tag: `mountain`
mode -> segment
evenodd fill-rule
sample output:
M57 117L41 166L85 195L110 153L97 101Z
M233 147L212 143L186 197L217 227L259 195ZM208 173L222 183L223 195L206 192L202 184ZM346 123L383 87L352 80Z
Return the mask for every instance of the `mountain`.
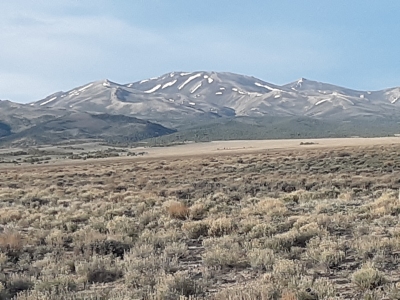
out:
M20 104L9 101L0 101L0 144L12 143L22 145L57 143L67 140L99 139L111 142L132 142L155 137L155 144L162 140L166 143L188 140L194 140L296 137L367 136L391 135L398 133L400 113L400 86L379 91L360 91L302 78L294 82L283 85L276 85L254 77L222 72L200 72L172 72L161 76L125 84L116 83L109 80L94 81L65 92L57 92L41 100L26 104Z
M89 83L66 92L58 92L30 105L37 107L46 107L70 109L94 113L122 114L150 120L169 126L175 126L180 122L195 118L211 118L244 116L253 117L278 116L302 116L316 118L345 119L370 116L383 117L400 115L400 107L397 101L400 97L400 88L395 88L379 91L359 91L301 78L297 81L281 86L275 85L253 77L230 73L201 71L203 72L176 72L165 74L161 76L127 84L120 84L105 80Z
M31 105L27 105L16 103L9 101L0 101L0 121L8 125L10 129L10 133L20 132L24 130L35 126L41 123L57 118L61 117L69 113L66 109L57 109L42 107L35 107Z
M122 85L106 80L89 83L64 93L60 92L51 95L42 100L29 104L35 107L48 108L58 108L95 113L103 113L127 115L154 121L164 121L173 120L192 117L194 115L200 115L205 112L187 103L182 104L178 106L174 103L165 98L165 95L159 94L152 94L140 91L133 88L128 85Z
M100 114L95 115L81 112L74 112L65 116L41 123L36 126L8 136L3 141L13 141L13 145L52 144L56 144L64 141L79 140L88 140L92 139L101 140L109 142L134 142L145 139L172 133L175 131L153 123L132 117L118 115Z
M60 109L48 107L18 104L8 101L0 101L0 144L11 144L19 146L27 146L41 144L54 144L69 140L83 140L94 139L112 142L133 142L148 138L155 137L175 132L175 130L167 128L161 125L129 116L122 115L91 113L65 109Z
M3 122L0 122L0 138L3 137L7 136L11 134L11 129L10 125L7 124Z

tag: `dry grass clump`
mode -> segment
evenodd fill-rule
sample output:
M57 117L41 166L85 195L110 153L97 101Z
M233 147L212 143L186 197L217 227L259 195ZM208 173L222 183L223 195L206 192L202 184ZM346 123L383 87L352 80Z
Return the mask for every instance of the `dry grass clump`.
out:
M203 243L205 250L203 257L204 264L208 267L224 267L233 268L237 267L240 268L245 267L249 265L247 256L247 252L245 248L240 244L237 237L233 236L227 236L219 238L209 238L204 240Z
M234 230L235 226L232 219L230 218L224 217L223 217L208 221L209 222L208 236L218 237L231 234Z
M219 291L212 297L209 299L218 300L231 300L238 299L242 300L265 299L282 299L293 300L290 298L283 298L288 294L282 294L282 297L279 297L279 293L275 287L271 283L267 282L268 283L262 282L256 282L254 283L250 283L243 285L238 285L223 289ZM292 298L297 299L298 298Z
M29 278L23 277L16 275L14 275L8 280L6 284L2 284L0 290L0 299L11 299L17 295L19 293L21 293L29 290L33 287L33 283Z
M23 216L23 211L22 209L8 208L0 208L0 224L4 225L12 222L16 222L20 220Z
M0 250L5 251L20 251L22 248L24 244L22 235L18 232L10 230L6 230L5 232L1 233L0 234Z
M400 201L397 194L394 192L384 192L379 198L369 205L369 210L370 208L369 214L371 218L382 217L380 216L391 215L398 215L400 212Z
M307 258L311 259L313 263L319 263L323 265L327 270L337 267L344 260L346 255L345 253L346 247L343 241L333 237L329 236L327 237L315 237L310 240L307 245L307 249L305 253Z
M248 259L251 267L256 269L260 269L264 271L268 271L272 270L273 267L275 262L275 255L273 250L271 249L266 249L252 248L247 254Z
M201 282L196 282L190 275L187 271L183 272L179 271L174 274L166 274L160 278L162 278L160 282L156 286L156 297L159 299L164 299L168 300L181 299L184 297L190 297L195 295L200 296L203 294L203 286Z
M86 162L78 165L17 167L4 169L0 174L0 299L32 300L41 299L147 299L151 300L174 299L190 300L212 299L399 299L400 203L398 199L400 163L399 150L394 146L339 149L302 149L253 154L243 154L152 160Z
M255 213L261 214L265 214L271 216L284 216L287 214L288 210L285 204L282 200L276 199L264 199L259 202L255 208Z
M182 225L182 229L186 236L191 239L197 239L201 237L207 237L208 235L209 230L210 226L208 222L204 221L195 221L191 222L186 222Z
M184 220L188 218L189 216L190 211L188 207L183 203L176 201L170 201L172 202L168 203L167 210L168 215L172 218Z
M206 216L207 212L205 205L201 203L196 203L190 207L190 219L195 220L200 220L204 218Z

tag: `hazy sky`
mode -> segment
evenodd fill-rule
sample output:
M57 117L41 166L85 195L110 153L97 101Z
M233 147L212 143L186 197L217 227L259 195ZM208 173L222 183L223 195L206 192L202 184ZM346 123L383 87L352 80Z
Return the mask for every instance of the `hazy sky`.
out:
M400 85L400 1L376 0L269 0L259 1L217 0L10 0L0 2L0 98L21 102L38 100L56 91L68 90L91 81L108 78L119 83L126 83L157 76L173 71L225 71L254 76L271 83L284 84L303 77L356 89L373 90Z

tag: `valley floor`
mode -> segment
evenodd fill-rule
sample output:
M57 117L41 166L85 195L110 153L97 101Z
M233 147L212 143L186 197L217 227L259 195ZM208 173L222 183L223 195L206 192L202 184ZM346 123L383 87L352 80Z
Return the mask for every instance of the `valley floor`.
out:
M382 137L378 138L336 138L314 139L289 139L267 140L242 140L220 141L215 141L203 143L191 143L184 145L180 145L168 147L161 147L147 148L148 157L190 156L216 154L217 155L229 152L229 154L248 153L259 152L265 150L274 150L278 149L287 150L307 148L324 148L368 146L379 145L389 145L400 144L400 137Z
M144 155L81 160L59 160L55 163L8 165L0 170L0 299L109 299L349 299L400 299L400 138L360 139L340 139L214 142L161 148L146 148Z
M332 138L310 139L288 139L266 140L241 140L219 141L203 142L197 143L191 142L181 145L174 145L166 147L144 147L146 146L130 148L105 146L100 143L77 143L72 146L65 147L49 145L36 148L34 153L25 153L19 156L18 152L24 152L27 150L16 148L6 148L0 149L0 169L5 167L7 168L16 166L43 165L80 164L102 163L102 161L139 160L204 156L214 156L265 152L266 151L273 153L281 151L307 149L324 149L342 147L355 147L395 145L400 145L400 137L389 137L363 138L356 137L352 138ZM2 156L6 158L2 163ZM9 155L13 153L17 153L17 155Z

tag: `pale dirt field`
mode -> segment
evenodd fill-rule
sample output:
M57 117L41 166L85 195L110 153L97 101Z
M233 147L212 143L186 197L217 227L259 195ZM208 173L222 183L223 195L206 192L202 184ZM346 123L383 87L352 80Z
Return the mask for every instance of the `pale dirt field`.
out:
M313 139L290 139L268 140L245 140L217 141L179 145L167 147L157 147L151 148L141 147L131 149L136 152L145 152L145 156L123 156L97 159L77 160L51 160L48 164L38 165L30 165L26 164L20 165L0 165L0 169L27 168L33 168L63 165L100 164L104 162L131 160L174 159L178 159L184 157L209 156L237 154L248 154L268 151L275 152L291 150L298 150L336 148L377 146L394 145L400 144L400 137L382 137L378 138L335 138ZM301 143L315 143L308 145L301 145Z
M223 141L218 141L203 143L196 143L176 146L156 148L143 148L143 151L149 152L146 157L170 157L191 156L213 154L236 153L248 153L257 152L265 150L282 149L328 148L343 147L370 146L400 144L400 137L383 137L381 138L349 138L315 139L297 139L275 140L245 140ZM301 142L313 142L313 145L300 145Z

